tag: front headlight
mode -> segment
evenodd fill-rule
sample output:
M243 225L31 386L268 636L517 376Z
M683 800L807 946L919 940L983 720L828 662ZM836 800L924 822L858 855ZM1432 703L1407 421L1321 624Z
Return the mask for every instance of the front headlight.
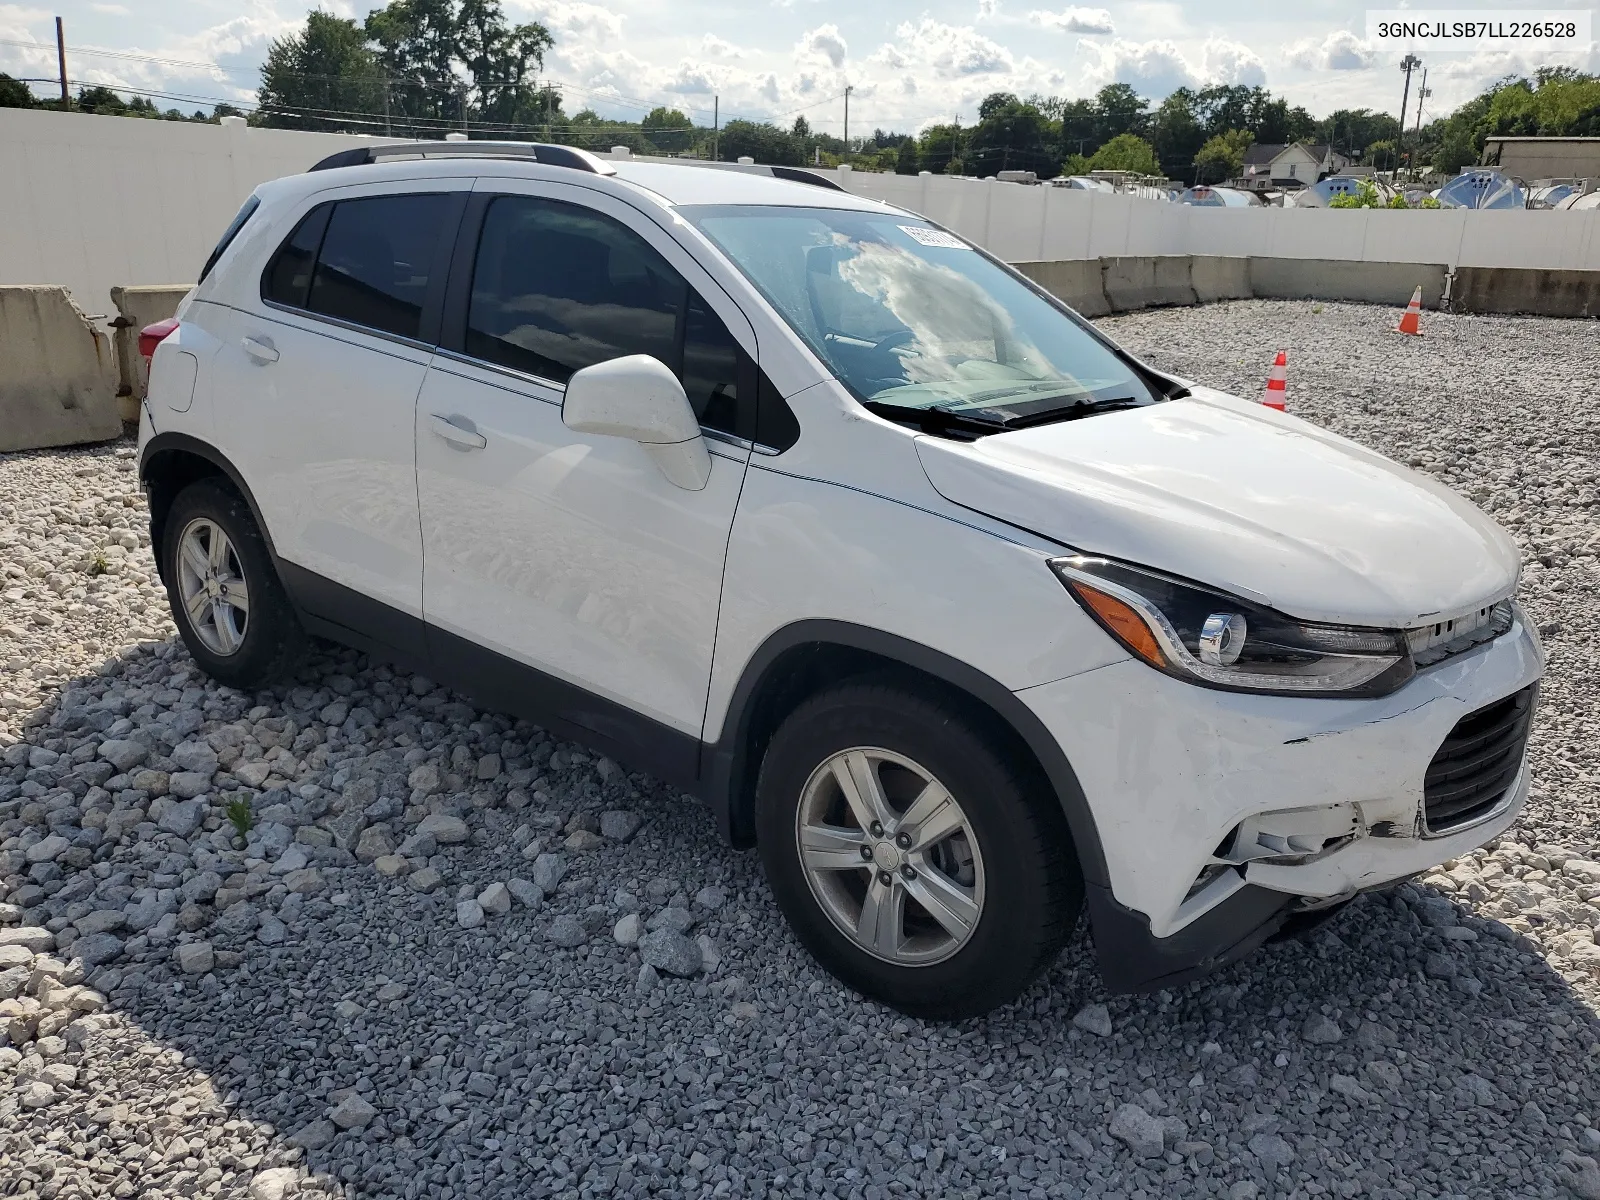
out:
M1074 556L1051 560L1050 565L1086 610L1129 651L1156 669L1190 682L1222 689L1294 695L1327 695L1356 698L1385 695L1401 687L1416 672L1403 631L1306 622L1209 588L1137 567L1098 557Z

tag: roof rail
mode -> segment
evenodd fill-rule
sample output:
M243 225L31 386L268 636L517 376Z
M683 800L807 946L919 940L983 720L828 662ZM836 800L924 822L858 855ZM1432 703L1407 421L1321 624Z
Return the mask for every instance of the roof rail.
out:
M457 141L423 141L383 144L343 151L324 158L308 169L316 171L402 159L425 158L487 157L528 159L543 165L561 167L602 175L614 175L617 171L609 163L584 150L564 145L508 141L461 140Z
M403 159L483 157L526 159L542 165L567 168L602 175L616 175L616 168L603 157L568 145L509 141L475 140L435 141L431 140L358 147L328 156L308 169L314 171ZM715 162L702 160L629 155L629 160L752 173L842 192L847 191L836 182L816 172L795 167L745 163Z

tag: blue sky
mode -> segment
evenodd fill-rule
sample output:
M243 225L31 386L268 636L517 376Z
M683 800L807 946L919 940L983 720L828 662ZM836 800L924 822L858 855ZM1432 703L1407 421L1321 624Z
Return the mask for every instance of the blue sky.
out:
M936 120L973 120L981 97L998 90L1087 96L1109 81L1126 81L1156 101L1177 86L1217 82L1261 84L1320 115L1343 106L1398 111L1402 83L1396 51L1377 52L1363 42L1365 5L1339 0L1246 0L1205 4L1146 1L1065 6L1052 0L952 0L940 3L844 0L674 0L502 0L509 18L543 20L558 40L545 72L567 89L569 112L589 104L606 115L637 119L651 103L673 103L706 124L716 95L723 115L790 120L800 110L816 128L839 132L844 113L839 94L851 84L851 130L913 130ZM71 78L162 91L199 99L250 99L267 43L303 22L306 0L63 0L52 8L0 1L0 70L23 76L54 76L54 15L65 20ZM1593 45L1582 55L1539 53L1423 54L1430 71L1428 115L1442 114L1499 76L1555 60L1600 70L1600 55ZM341 15L362 16L372 3L325 0L322 6ZM1540 0L1540 7L1580 7L1571 0ZM1471 0L1448 0L1453 7L1482 7ZM46 51L17 43L52 43ZM1500 8L1532 8L1500 0Z

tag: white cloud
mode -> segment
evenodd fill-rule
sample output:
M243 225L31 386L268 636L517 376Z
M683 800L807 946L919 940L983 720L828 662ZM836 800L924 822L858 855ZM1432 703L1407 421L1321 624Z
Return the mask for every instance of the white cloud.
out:
M706 67L684 60L678 67L662 84L665 90L682 95L703 95L715 93L718 88L718 81Z
M1321 38L1306 38L1284 47L1284 59L1289 65L1308 70L1362 70L1372 65L1376 57L1376 51L1356 35L1348 30L1337 30Z
M946 75L961 76L1005 72L1012 69L1015 61L1009 50L967 26L953 26L925 17L917 22L903 22L895 29L899 42L898 58L904 66L916 61Z
M121 4L107 3L93 3L89 6L92 12L105 15L122 16L130 15L130 10Z
M1207 41L1203 49L1204 75L1208 83L1252 86L1266 86L1266 71L1262 60L1245 45L1220 38L1212 38Z
M1109 43L1081 41L1077 45L1088 63L1085 82L1092 91L1115 81L1131 84L1142 95L1157 101L1180 87L1203 86L1202 74L1190 65L1175 43L1163 39L1140 43L1117 39Z
M556 36L558 46L564 41L619 39L622 35L623 17L611 9L579 0L512 0L510 7L519 14L526 14L544 25Z
M797 56L804 58L824 58L836 69L841 68L848 54L847 44L835 24L829 23L804 33L795 48Z
M1071 6L1060 11L1034 10L1028 14L1029 21L1042 27L1057 29L1064 32L1084 34L1101 34L1110 35L1115 33L1115 26L1110 12L1102 8L1090 8Z
M745 52L737 46L711 33L706 33L701 40L701 53L713 58L740 59L745 57Z

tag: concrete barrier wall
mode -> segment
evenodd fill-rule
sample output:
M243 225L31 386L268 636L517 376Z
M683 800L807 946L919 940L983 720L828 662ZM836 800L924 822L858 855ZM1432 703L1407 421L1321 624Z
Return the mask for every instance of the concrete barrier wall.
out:
M1473 267L1461 267L1455 274L1452 287L1451 306L1453 310L1473 313L1524 314L1572 317L1600 317L1600 272Z
M1254 294L1250 283L1249 259L1211 255L1195 255L1190 257L1190 280L1197 302L1204 303L1226 300L1251 298Z
M1255 257L1249 259L1250 292L1258 298L1340 300L1405 306L1418 286L1422 286L1422 303L1429 308L1439 308L1443 295L1447 268L1441 264L1352 262L1343 260Z
M1035 262L1022 262L1014 264L1018 270L1082 315L1088 317L1108 315L1111 310L1103 287L1101 262L1097 259Z
M1167 256L1131 256L1102 259L1104 289L1108 303L1114 311L1130 311L1149 307L1192 305L1196 302L1196 294L1190 281L1191 259L1186 255Z
M110 289L110 297L117 314L111 323L118 382L116 392L123 421L138 420L138 408L148 391L148 364L138 350L138 334L144 327L173 316L179 303L190 289L190 284L171 285L115 286Z
M115 399L115 371L109 337L84 316L63 287L0 285L0 451L12 451L106 440L121 435L123 427Z

